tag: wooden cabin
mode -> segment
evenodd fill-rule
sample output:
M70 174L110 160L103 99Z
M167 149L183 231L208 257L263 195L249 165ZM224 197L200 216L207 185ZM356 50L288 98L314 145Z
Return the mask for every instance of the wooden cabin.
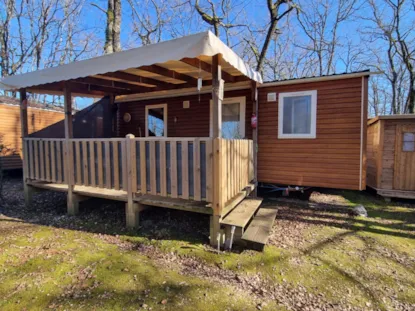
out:
M0 147L1 145L0 159L1 163L0 168L4 170L22 169L22 150L21 129L19 100L17 99L4 96L0 96ZM28 134L30 135L46 128L64 119L64 114L62 109L46 106L35 102L31 102L28 108Z
M261 75L250 68L228 47L210 32L207 32L30 73L6 78L0 82L0 86L8 90L20 91L23 141L25 194L26 202L30 204L33 190L48 189L66 192L68 196L68 213L77 214L80 201L90 197L99 197L126 202L126 222L129 227L137 227L140 211L149 206L156 206L210 214L210 241L211 245L232 244L232 238L260 248L265 244L277 211L260 207L261 199L256 199L256 189L259 182L287 185L330 187L361 190L365 188L365 155L368 72L262 83ZM27 92L50 94L63 94L65 101L65 138L51 137L47 139L27 137ZM71 101L76 95L101 97L108 96L113 109L106 109L112 132L112 138L74 138ZM258 127L251 127L251 118L258 115Z
M368 121L367 160L368 164L367 175L367 185L376 190L378 194L388 199L392 197L401 198L415 199L415 115L393 115L389 116L378 116Z
M359 72L318 77L269 82L258 85L258 182L274 184L284 187L290 186L319 187L356 190L366 190L366 138L367 98L369 71ZM210 93L207 91L196 94L178 90L167 92L159 92L127 95L117 97L117 135L123 137L130 132L137 136L145 136L146 121L153 108L162 107L166 112L166 126L169 136L187 137L195 134L202 137L211 136L211 114ZM241 83L225 91L223 103L222 134L228 138L241 138L252 139L253 133L251 122L253 107L248 104L251 100L251 86L247 83ZM297 113L290 109L290 115L284 120L283 115L284 103L291 105L294 98L299 111L300 123L305 121L308 128L294 128ZM284 123L287 131L299 133L283 133ZM302 104L305 109L301 115Z

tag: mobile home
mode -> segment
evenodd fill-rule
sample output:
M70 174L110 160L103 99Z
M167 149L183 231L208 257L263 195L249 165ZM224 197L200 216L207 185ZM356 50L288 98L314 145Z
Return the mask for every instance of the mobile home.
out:
M210 241L212 245L222 244L222 236L229 237L231 229L236 228L236 236L244 241L264 245L277 211L260 207L261 200L254 198L258 182L353 189L364 189L367 95L367 72L267 83L262 83L261 75L250 68L228 47L210 32L207 32L22 75L7 78L1 81L6 89L20 90L21 99L25 189L27 203L30 204L32 190L43 188L68 192L68 213L77 214L79 202L86 197L103 197L126 202L126 218L128 227L137 226L140 211L146 206L157 206L210 214ZM27 137L26 92L37 92L49 94L64 94L66 115L65 122L65 136L61 139L40 139ZM73 139L71 98L78 95L87 96L108 96L114 108L109 110L113 131L113 138Z

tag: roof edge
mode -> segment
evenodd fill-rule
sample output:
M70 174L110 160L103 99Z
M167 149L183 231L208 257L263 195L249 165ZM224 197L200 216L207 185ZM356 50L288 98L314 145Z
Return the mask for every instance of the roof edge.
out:
M324 81L337 80L353 78L368 76L373 75L381 74L381 72L371 72L368 70L363 71L351 73L336 74L332 75L322 76L306 78L301 78L285 80L277 81L264 82L264 83L258 86L258 88L262 88L266 87L275 86L287 85L296 84L308 83Z
M411 119L415 119L415 114L397 114L393 115L385 115L377 116L368 120L367 123L369 125L375 123L380 120L400 120Z

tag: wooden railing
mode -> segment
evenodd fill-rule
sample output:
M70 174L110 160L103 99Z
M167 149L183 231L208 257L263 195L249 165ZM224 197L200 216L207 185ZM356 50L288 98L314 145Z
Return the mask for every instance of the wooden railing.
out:
M218 187L216 190L215 195L214 208L216 208L216 213L220 215L224 207L254 180L254 156L253 141L244 139L226 140L228 139L215 139L214 144L217 157L214 162L214 166L215 174L221 177L215 178L215 183L217 182Z
M253 140L234 140L203 138L162 138L158 137L136 138L131 134L124 138L96 139L69 139L70 153L67 152L67 141L63 139L51 139L25 138L26 157L25 162L28 169L28 178L32 180L59 183L67 183L65 160L67 155L72 154L73 167L72 178L74 185L120 190L132 193L148 194L201 201L214 202L219 210L242 191L254 178L253 155Z
M127 143L131 145L129 158L132 160L126 161L132 165L132 191L156 195L167 196L174 198L192 199L198 201L212 201L212 164L213 158L212 139L208 138L170 138L150 137L148 138L131 138Z
M127 179L125 157L125 139L112 138L110 139L71 139L70 143L72 147L74 173L73 178L75 185L80 185L119 190L127 190Z
M64 156L66 152L66 145L64 139L49 139L25 138L25 142L24 146L27 156L24 161L24 165L26 165L29 179L50 182L61 183L65 183L66 181L64 161Z

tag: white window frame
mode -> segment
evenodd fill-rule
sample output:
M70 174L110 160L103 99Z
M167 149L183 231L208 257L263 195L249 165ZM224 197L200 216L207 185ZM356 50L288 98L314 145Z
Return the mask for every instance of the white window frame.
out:
M278 139L316 139L316 126L317 118L316 120L317 106L317 90L311 90L309 91L291 92L283 93L279 93L278 102ZM283 131L284 102L284 98L288 97L305 96L310 96L311 94L311 125L310 123L311 131L309 134L284 134Z
M240 106L240 112L239 129L239 133L242 138L245 138L245 131L246 123L245 125L246 117L246 97L242 96L240 97L236 97L226 98L222 101L222 105L231 104L233 104L239 102ZM209 136L213 138L213 100L210 100L210 132Z
M149 109L152 109L163 108L164 130L165 128L163 137L168 137L167 132L168 131L167 124L168 124L167 120L168 115L167 110L167 103L163 104L147 105L145 107L145 136L148 137L149 137L148 128L148 115Z

